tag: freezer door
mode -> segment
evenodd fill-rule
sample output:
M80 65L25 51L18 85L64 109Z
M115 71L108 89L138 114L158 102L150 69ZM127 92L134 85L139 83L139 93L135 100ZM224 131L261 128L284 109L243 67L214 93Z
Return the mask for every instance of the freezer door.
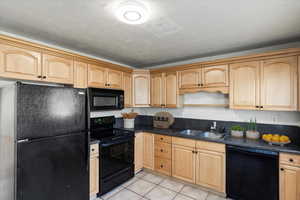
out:
M63 87L44 86L25 84L19 83L17 91L17 138L18 140L30 138L30 139L69 134L81 131L86 129L86 91L83 89L78 89Z
M17 145L17 152L18 156L17 163L17 200L89 200L89 182L88 159L88 147L86 134L79 134L55 137L48 139L42 139L29 142L19 143Z

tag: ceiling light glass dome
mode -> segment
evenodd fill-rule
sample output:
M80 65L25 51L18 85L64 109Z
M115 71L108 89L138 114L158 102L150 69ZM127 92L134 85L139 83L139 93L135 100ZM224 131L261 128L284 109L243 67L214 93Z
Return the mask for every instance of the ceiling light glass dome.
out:
M141 24L147 21L148 17L148 10L145 5L137 1L126 1L121 3L120 4L116 11L116 15L119 20L125 23L130 24Z

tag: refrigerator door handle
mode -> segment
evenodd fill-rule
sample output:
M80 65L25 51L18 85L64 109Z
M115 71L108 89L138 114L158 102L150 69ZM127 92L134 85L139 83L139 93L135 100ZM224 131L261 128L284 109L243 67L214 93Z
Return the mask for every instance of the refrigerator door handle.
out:
M22 143L29 142L29 139L21 139L23 140L18 140L17 143Z

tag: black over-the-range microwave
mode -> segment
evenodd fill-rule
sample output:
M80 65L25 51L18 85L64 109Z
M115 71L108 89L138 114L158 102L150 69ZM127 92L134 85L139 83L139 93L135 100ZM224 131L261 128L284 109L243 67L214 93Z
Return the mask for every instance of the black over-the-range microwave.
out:
M124 91L122 90L106 89L92 88L88 88L88 93L90 108L91 111L111 110L120 110L124 108Z

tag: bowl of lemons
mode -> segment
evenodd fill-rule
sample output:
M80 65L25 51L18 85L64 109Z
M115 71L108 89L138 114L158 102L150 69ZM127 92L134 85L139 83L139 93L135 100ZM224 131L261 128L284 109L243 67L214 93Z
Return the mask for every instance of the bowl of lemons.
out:
M279 145L281 146L291 143L291 141L289 137L285 135L275 134L263 134L262 137L263 140L271 145Z

